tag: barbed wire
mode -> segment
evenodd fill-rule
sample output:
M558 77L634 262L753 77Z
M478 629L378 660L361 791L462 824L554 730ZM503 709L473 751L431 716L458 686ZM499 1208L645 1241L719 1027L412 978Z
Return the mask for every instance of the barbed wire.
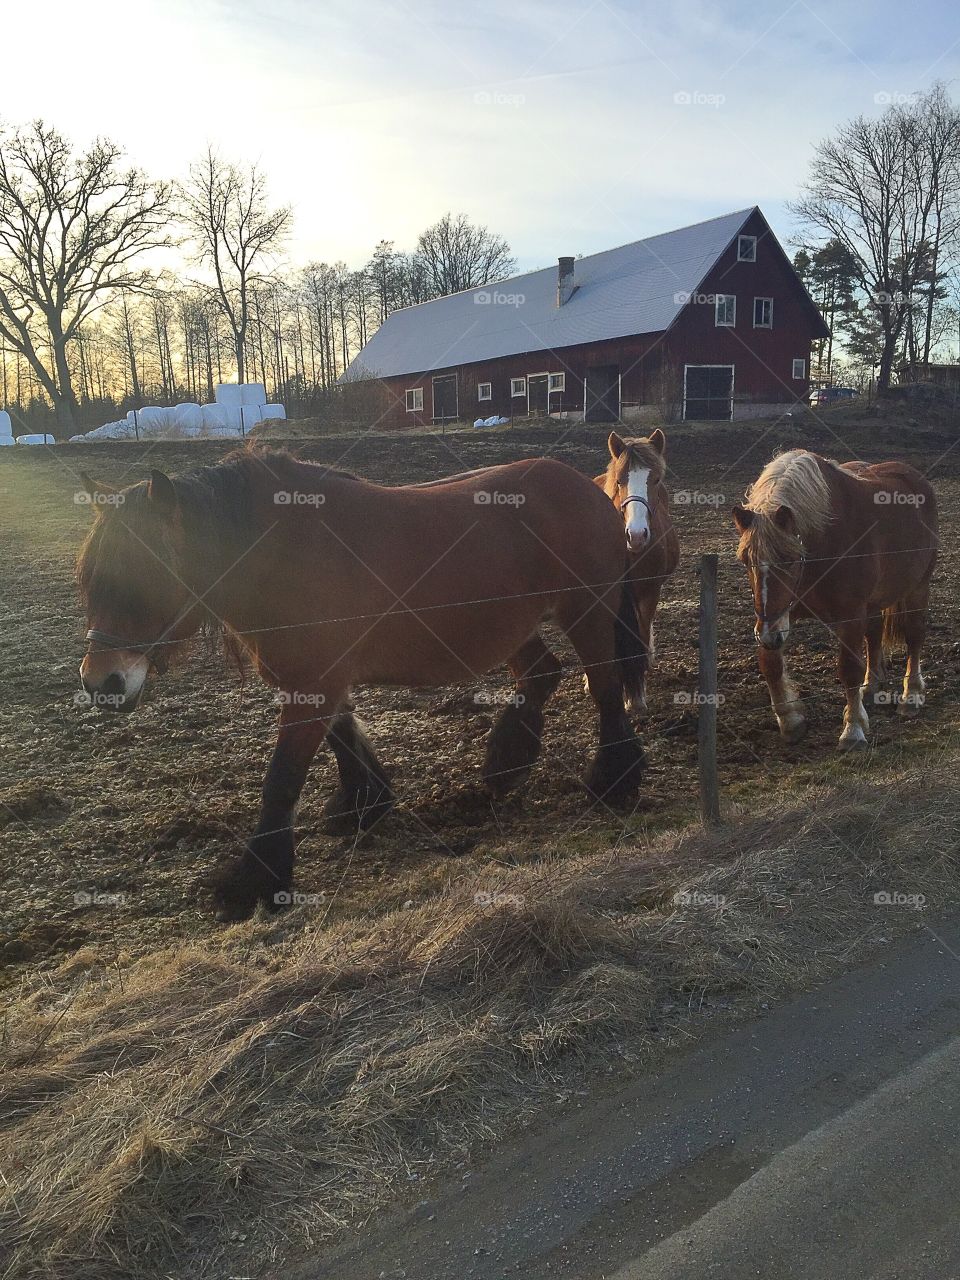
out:
M228 628L234 635L251 636L283 631L399 617L456 608L467 608L508 601L550 596L582 591L591 592L608 589L624 582L629 586L658 581L669 582L673 576L660 572L636 576L628 571L626 576L599 583L579 583L566 587L546 588L539 591L507 593L458 601L446 601L427 605L395 607L371 613L347 615L253 628L238 629ZM845 559L865 558L920 553L934 548L925 547L850 554L846 556L804 557L803 564L834 562L839 563ZM31 625L63 620L62 613L31 619ZM861 620L859 615L846 619L833 620L823 624L832 627ZM730 557L716 552L727 568L733 568L738 562L736 556ZM184 641L171 639L154 641L155 648L180 644ZM103 646L100 651L109 652L109 647Z

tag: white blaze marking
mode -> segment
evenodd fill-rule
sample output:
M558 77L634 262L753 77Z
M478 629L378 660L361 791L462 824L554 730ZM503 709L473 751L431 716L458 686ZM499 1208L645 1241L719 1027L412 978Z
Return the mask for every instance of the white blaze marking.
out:
M645 467L632 467L628 473L627 496L642 499L644 501L630 502L627 507L627 513L625 525L628 543L632 546L639 545L643 537L650 534L649 511L645 504L649 501L648 488L650 469Z

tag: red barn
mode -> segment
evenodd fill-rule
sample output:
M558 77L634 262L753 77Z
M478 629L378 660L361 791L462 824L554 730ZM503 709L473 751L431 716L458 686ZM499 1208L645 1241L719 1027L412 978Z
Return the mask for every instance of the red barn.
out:
M582 258L560 257L558 265L391 313L341 378L342 383L378 381L383 395L381 424L394 427L541 414L591 422L631 421L651 417L724 420L764 415L808 396L811 341L827 336L826 324L760 210L755 207Z

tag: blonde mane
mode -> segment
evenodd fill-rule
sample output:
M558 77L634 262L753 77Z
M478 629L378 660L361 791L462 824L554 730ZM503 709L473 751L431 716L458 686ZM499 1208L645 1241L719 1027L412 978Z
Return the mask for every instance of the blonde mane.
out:
M831 460L821 460L807 450L795 449L783 452L772 459L746 493L745 506L762 518L754 521L741 540L741 548L751 547L760 558L774 560L785 554L797 554L806 536L822 530L831 519L832 494L821 469L821 462L839 469L839 464ZM796 537L781 528L771 519L781 507L787 507L792 512L796 529Z

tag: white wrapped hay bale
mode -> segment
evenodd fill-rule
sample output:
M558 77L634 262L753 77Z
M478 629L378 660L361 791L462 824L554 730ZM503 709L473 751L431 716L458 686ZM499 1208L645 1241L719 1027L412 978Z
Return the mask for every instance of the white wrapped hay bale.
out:
M202 427L202 413L201 406L196 403L185 402L175 406L172 411L173 423L180 433L184 435L197 435Z
M141 432L145 434L159 435L174 425L173 420L173 411L163 407L149 406L138 410L138 419Z
M4 410L0 410L0 437L12 437L12 423L9 413Z
M284 405L277 403L269 403L261 406L261 421L268 420L286 420L286 414Z
M0 447L7 446L15 446L15 441L12 435L0 435Z
M234 407L241 405L248 405L261 406L266 403L266 393L264 383L230 383L220 384L216 387L215 397L218 404Z
M246 434L262 420L262 409L260 405L242 404L237 409L237 423L241 433Z
M213 429L227 426L228 407L220 403L201 405L201 429L203 434L209 434Z
M54 444L55 440L53 435L48 433L29 433L15 437L17 445L37 445Z

